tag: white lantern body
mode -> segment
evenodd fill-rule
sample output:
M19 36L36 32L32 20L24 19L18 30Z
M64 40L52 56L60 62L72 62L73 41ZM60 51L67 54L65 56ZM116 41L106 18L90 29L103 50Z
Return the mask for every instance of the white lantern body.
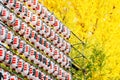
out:
M14 37L13 33L10 31L9 30L6 38L6 43L9 45L11 45Z
M19 57L15 55L13 55L12 60L12 62L10 66L12 69L16 69L17 65L18 65Z
M16 71L17 73L21 73L22 69L23 69L24 61L21 59L19 59L18 64Z
M22 76L23 75L24 76L28 76L29 68L30 66L26 61L23 66Z
M2 41L6 39L7 33L8 32L6 28L4 27L2 26L4 25L0 25L0 41Z
M20 42L18 51L20 54L24 52L24 50L25 42L21 40Z
M15 14L11 13L10 13L8 17L7 25L8 24L10 26L14 24L16 18Z
M0 48L0 61L3 61L5 57L6 50L4 48Z
M18 49L19 43L20 40L18 36L14 36L12 46L13 49Z
M21 26L21 20L17 18L15 21L13 28L13 30L18 32Z
M27 57L29 56L31 47L30 46L26 44L24 48L24 56Z
M23 22L22 21L21 26L19 32L20 35L23 35L25 32L25 28L26 30L27 24Z

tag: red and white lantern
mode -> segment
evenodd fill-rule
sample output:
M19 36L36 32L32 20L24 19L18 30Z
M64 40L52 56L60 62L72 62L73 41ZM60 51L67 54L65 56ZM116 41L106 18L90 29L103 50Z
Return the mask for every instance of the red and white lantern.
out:
M8 26L13 26L16 18L15 14L11 13L10 13L8 17L8 21L7 22Z
M22 75L24 76L28 76L30 66L26 61L23 66Z
M65 49L64 53L67 54L69 53L71 49L71 45L68 43L66 43L66 51Z
M47 41L45 47L46 47L44 52L48 55L50 51L50 45L52 45L48 42Z
M4 75L4 80L9 80L10 78L10 73L8 72L4 72L3 77Z
M19 32L20 35L23 35L25 32L25 28L26 30L27 24L23 22L22 21L21 26Z
M31 48L30 46L26 44L24 47L24 56L27 57L29 56Z
M36 52L34 48L31 48L30 53L28 59L32 61L36 60L35 59L35 56Z
M38 80L39 80L39 71L40 73L39 69L36 69L35 74L35 79Z
M58 63L62 63L63 57L63 52L60 52L59 57L57 61Z
M21 22L21 20L17 18L14 23L13 30L18 32L20 29L22 20Z
M38 65L39 63L39 54L41 53L37 52L36 51L34 63Z
M31 24L34 26L36 26L37 20L38 19L36 15L34 13L31 17Z
M28 10L26 6L22 6L22 10L20 14L20 16L24 19L26 19Z
M22 11L22 6L24 6L20 3L22 2L16 1L15 8L14 12L19 15L20 15L20 14Z
M55 63L51 62L48 70L48 73L52 74L54 70L54 64Z
M35 38L37 35L36 31L34 31L32 30L30 35L29 40L32 44L35 44L36 40Z
M4 26L3 28L3 25L0 25L0 41L3 41L4 42L6 38L7 34L7 30Z
M47 39L50 35L50 28L51 27L47 26L46 25L44 37L45 36Z
M60 79L62 79L62 73L63 71L61 67L58 72L57 78Z
M60 29L60 21L56 19L55 23L53 25L56 32Z
M19 49L18 50L19 54L23 53L25 44L26 43L22 40L21 39L19 46L18 45Z
M40 48L40 42L39 44L40 39L40 35L37 35L35 45L36 48Z
M3 48L0 48L0 62L4 60L6 52L7 51Z
M58 60L59 55L59 51L60 50L56 49L54 51L53 59Z
M52 29L50 32L50 37L48 38L52 41L53 41L55 37L55 33Z
M63 39L60 37L59 36L58 41L57 47L60 48L61 48L61 47L63 43Z
M44 26L48 26L44 23L43 23L40 29L40 34L43 35L45 34L45 29L46 27Z
M43 20L45 18L45 14L47 10L47 7L46 9L43 5L42 10L40 14L40 16Z
M49 60L50 59L46 58L45 64L43 68L44 70L48 70L48 64Z
M9 51L7 51L5 57L4 63L8 66L10 66L10 65L12 62L12 58L13 54Z
M52 45L50 45L50 52L48 54L51 58L54 54L55 47Z
M39 67L43 67L43 58L42 54L39 54L39 60L38 58L39 62Z
M28 40L31 32L32 30L30 27L26 27L25 34L24 33L24 38L26 38Z
M38 3L36 8L36 12L39 17L40 15L40 14L42 11L42 6L43 8L42 4L40 4Z
M30 79L35 80L35 71L36 69L32 66L30 66L28 79L32 80Z
M4 8L3 7L1 14L2 21L5 22L7 21L10 13L8 9Z
M40 50L44 51L45 49L44 43L45 44L46 43L46 39L42 38L42 42L40 37L41 44L40 42Z
M66 36L67 34L67 27L64 26L62 31L62 35Z
M63 57L63 62L60 64L63 66L67 65L66 64L66 62L67 58L65 54Z
M45 19L43 20L47 23L49 22L48 19L49 21L49 16L51 16L51 15L50 11L47 10L45 14Z
M16 70L17 73L21 73L22 69L23 69L24 61L21 59L19 59L18 64Z
M29 10L27 12L27 18L26 16L25 20L29 25L32 17L32 15L33 13Z
M60 49L62 51L64 51L66 47L66 43L63 39L63 43Z
M54 39L53 42L54 45L57 45L58 40L59 36L56 34Z
M49 16L48 21L50 25L53 25L54 24L56 19L54 15L53 14Z
M12 46L13 49L18 49L19 43L20 42L20 38L18 36L14 36Z
M59 66L55 64L54 67L54 71L53 75L56 76L58 75Z
M33 0L32 3L32 9L35 10L37 6L38 2L38 0Z
M44 68L46 64L46 58L47 57L43 56L43 62L42 67Z
M12 61L12 62L10 66L12 69L16 69L18 64L19 58L18 56L14 55L13 54Z
M37 23L35 27L35 30L38 32L40 32L40 28L41 28L43 22L41 21L43 20L38 19Z
M15 7L16 0L9 0L8 5L9 10L10 9L14 9Z

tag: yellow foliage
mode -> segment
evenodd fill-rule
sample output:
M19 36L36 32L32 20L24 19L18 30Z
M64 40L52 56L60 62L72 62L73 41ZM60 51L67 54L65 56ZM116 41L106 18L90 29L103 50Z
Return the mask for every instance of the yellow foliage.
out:
M106 75L99 76L101 75L98 71L94 72L93 77L92 76L91 80L119 80L120 78L120 39L120 1L118 0L40 0L40 2L44 5L52 12L57 16L57 18L61 20L66 26L70 28L70 30L74 32L80 39L84 41L88 41L88 44L96 44L96 42L100 43L99 46L103 46L102 47L104 50L104 52L107 57L106 63L101 73ZM75 39L76 38L73 38L69 41L74 43ZM87 55L91 52L88 50L87 49L85 54ZM76 43L79 41L75 42Z

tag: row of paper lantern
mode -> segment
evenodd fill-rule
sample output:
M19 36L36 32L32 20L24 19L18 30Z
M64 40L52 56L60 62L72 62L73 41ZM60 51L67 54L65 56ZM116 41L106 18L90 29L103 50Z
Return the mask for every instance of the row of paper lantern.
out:
M5 42L6 40L6 44L7 42L9 46L10 45L12 46L12 49L18 49L16 50L20 53L18 54L22 54L29 59L29 60L34 61L35 64L39 65L40 68L44 68L43 69L48 71L48 73L53 74L55 76L56 76L58 75L59 77L58 73L60 69L61 71L61 68L57 65L55 64L47 58L40 53L35 50L35 49L30 46L26 44L25 43L24 41L19 39L18 36L11 35L15 37L13 37L13 42L11 42L11 44L9 44L8 40L9 42L9 35L7 35L7 39L4 39ZM58 59L56 59L58 63L59 63L66 68L70 68L70 61L71 63L70 59L68 60L67 60L64 55L62 58L62 54ZM5 27L1 26L3 27L1 27L2 31L0 31L1 35L2 33L3 31L3 33L7 31L8 30L5 31ZM7 55L3 55L1 56L2 58L0 59L5 59L3 58ZM62 73L63 72L67 74L67 72L62 69ZM56 58L56 55L54 55L53 58ZM18 42L20 43L16 45L16 42ZM9 31L8 34L13 32ZM17 67L17 63L15 63L16 65ZM14 65L13 62L12 64ZM9 59L11 59L10 57Z
M19 1L15 1L15 4L13 0L14 5L13 3L11 7L10 4L9 0L6 6L10 9L12 9L10 8L14 9L14 12L19 15L22 16L20 17L26 20L26 22L30 23L30 21L33 26L36 26L37 23L37 21L38 23L40 18L39 19L38 15L34 14L32 11L28 10L28 8L22 5L24 4ZM61 21L57 20L53 22L55 23L53 24L55 29L56 32L57 30L57 33L62 33L64 36L69 37L70 37L70 29L69 31L67 27L64 27L64 25L61 25L63 24L59 22ZM54 21L51 21L51 18L49 21L49 19L51 15L47 13L46 12L48 12L48 10L40 4L41 8L38 9L42 9L41 12L37 11L35 11L40 13L40 17L42 17L42 15L45 19L45 22L49 23L49 24ZM46 14L46 18L45 16L45 12ZM68 32L69 36L67 34Z
M40 16L43 20L44 18L44 20L47 24L50 20L50 23L49 23L52 27L53 25L53 27L57 33L61 34L62 32L62 36L63 34L65 38L69 39L70 37L70 30L61 23L62 22L58 20L53 14L54 13L52 13L44 6L37 1L39 0L25 0L27 1L23 0L18 0L21 1L23 3L25 3L34 10L35 10L38 16Z
M12 55L14 54L10 51L5 49L6 48L1 47L0 50L0 55L4 55L5 56L0 56L0 61L1 61L7 65L7 66L11 66L9 67L14 70L18 73L22 74L22 75L27 77L29 79L36 80L34 79L38 80L42 80L42 77L43 78L45 77L46 78L49 80L53 80L48 76L46 75L42 72L31 65L23 60L23 59L20 58L16 55ZM43 80L45 80L47 79L43 79ZM8 80L10 79L5 79ZM18 79L13 79L16 80Z
M55 53L57 56L62 55L63 55L63 53L59 51L60 50L56 48L48 42L47 41L46 39L39 35L37 35L36 31L32 30L30 27L26 27L24 30L22 25L20 29L18 32L21 36L22 35L32 43L34 43L36 48L38 48L39 46L40 50L44 50L46 54L50 55L51 56ZM17 26L16 25L18 20L19 20L17 17L16 19L13 23L12 25L14 26L12 26L14 31L17 31ZM0 38L1 41L5 39L7 35L7 32L3 30L2 29L3 33L1 36L1 40ZM11 43L13 39L12 38L14 37L10 36L10 38L8 40L9 43ZM1 16L2 19L0 19L4 21L6 19L1 15ZM18 43L20 42L16 42L16 45L20 44ZM25 24L23 21L21 24ZM9 32L9 35L12 35L12 33L10 34ZM9 20L6 22L9 23ZM69 49L65 50L68 51L68 50ZM55 57L54 59L56 59ZM57 58L58 60L58 57Z
M64 31L62 32L66 34L62 34L65 36L67 36L66 33L70 33L70 31L62 25L59 20L55 19L55 17L52 15L46 14L50 11L46 11L47 9L43 6L41 4L37 3L37 6L33 9L36 10L38 12L38 16L33 13L29 10L28 10L26 6L19 2L20 0L0 0L2 3L6 5L6 7L4 7L0 2L0 11L1 21L2 21L8 24L6 25L12 26L9 28L13 28L13 30L17 32L26 39L33 43L35 47L43 51L45 51L45 53L51 57L59 63L66 68L70 68L70 64L71 60L65 55L64 54L64 53L67 54L70 52L70 44L67 42L57 34L48 26L40 20L40 16L45 22L50 24L50 26L52 22L53 24L51 25L55 27L53 28L56 28L57 33L62 33L59 31ZM0 33L1 31L1 37L0 39L1 41L5 41L8 45L12 45L12 48L17 50L20 53L25 53L25 56L29 58L31 60L35 60L34 63L37 64L39 63L36 63L38 60L36 56L39 56L36 53L36 50L25 43L24 41L20 40L20 37L18 36L14 36L14 33L10 31L6 30L2 27ZM43 61L41 61L42 65L38 66L44 68L45 70L50 70L46 64L49 60L49 59L42 55L43 57ZM60 70L61 69L62 69L62 71L66 73L63 69L58 66L59 65L55 65L56 69L57 69L56 72L50 72L48 71L48 73L52 73L55 76L59 76L58 73ZM33 49L32 50L30 54L30 50L26 53L24 50L26 49L26 46L31 48L28 49ZM29 27L28 24L30 25L32 24L35 28L35 30L31 30L33 29ZM23 21L16 16L15 14L21 15L19 16L24 19ZM14 11L14 13L12 13L8 10L10 9L13 9ZM52 44L45 39L46 38L48 38L47 39L52 41ZM55 21L51 21L51 17L52 18L54 17ZM29 4L29 1L27 1L27 4ZM41 12L39 12L40 10L41 7ZM8 7L9 9L5 8ZM39 33L40 35L37 34ZM34 53L35 51L35 54L32 53ZM8 37L9 35L9 39ZM50 62L52 62L51 60ZM34 0L33 1L34 3ZM23 22L24 21L26 22ZM68 32L65 32L66 31ZM70 38L70 35L69 36Z
M18 73L22 74L22 75L27 77L29 79L33 79L33 80L37 79L38 80L43 78L39 76L42 76L40 75L39 74L40 71L28 63L24 61L24 60L20 58L16 55L12 55L14 54L12 52L5 49L6 48L1 47L0 50L0 61L1 61L7 65L7 66L11 66L9 67L14 70ZM54 65L53 71L52 70L52 74L58 78L59 79L66 80L64 79L68 80L71 80L71 78L70 74L65 72L62 68L60 68L56 65ZM41 66L43 66L43 68L47 70L49 72L51 72L51 69L50 69L52 66L53 68L53 66L50 65L50 67L49 69L47 69L47 67L43 64L41 62ZM41 74L45 74L43 73L41 72Z
M0 68L0 73L2 74L2 78L1 76L0 80L22 80L22 79L17 77L16 75L12 75L7 71L3 70L5 69Z
M34 31L33 30L33 35L31 36L35 39L30 40L35 43L36 42L35 38L38 39L35 37L39 36L37 34L37 32L35 32L39 30L39 33L42 35L44 35L44 37L48 37L46 36L50 34L50 36L48 38L53 42L54 46L56 46L62 51L66 54L68 54L70 52L71 48L70 44L57 35L54 34L56 33L52 30L50 30L50 29L46 24L42 24L42 26L37 26L39 27L36 26L36 31ZM9 10L5 8L1 5L0 8L1 8L0 13L1 11L1 17L3 22L7 22L8 26L9 25L15 26L13 28L13 30L18 31L20 31L20 35L23 35L26 31L26 36L25 37L29 38L30 34L32 30L31 28L28 28L27 24L21 21L23 20L16 18L16 17L12 12L11 14Z
M2 41L5 40L3 41L7 43L5 44L11 45L12 49L16 49L20 54L24 54L26 58L27 57L29 56L29 59L32 60L37 60L35 56L36 56L37 53L41 54L38 52L33 48L29 45L24 42L26 41L21 40L19 36L14 36L14 34L10 31L6 30L8 29L6 28L1 25L0 28L1 30L0 31L1 35L0 33L0 39L4 39L0 41ZM67 60L67 57L61 53L62 54L58 55L57 56L56 51L52 54L48 53L48 55L49 55L59 63L60 63L60 65L64 66L66 68L70 68L70 64L71 60L68 58ZM7 36L5 37L3 37L3 34ZM46 51L46 48L45 49Z
M51 43L49 43L43 38L38 36L39 40L40 39L38 42L34 42L37 40L33 39L35 38L31 36L29 37L26 35L22 35L25 36L26 40L28 38L32 44L33 41L36 45L36 48L38 44L39 48L39 49L45 51L46 54L53 58L53 59L58 61L58 63L59 63L63 66L71 64L66 62L71 60L70 59L56 48L53 48L55 47L49 44ZM13 45L11 46L15 49L19 49L17 50L21 53L25 53L23 52L24 48L25 42L20 40L20 37L18 36L14 36L14 35L10 30L9 32L7 28L6 27L8 26L4 27L3 26L2 24L0 27L1 30L0 31L1 32L0 37L0 41L7 41L5 42L9 45ZM17 47L20 45L22 44L22 46L21 47ZM33 35L34 31L31 32L30 30L29 33L30 31ZM27 32L28 30L26 30L26 34ZM29 29L29 27L26 28Z

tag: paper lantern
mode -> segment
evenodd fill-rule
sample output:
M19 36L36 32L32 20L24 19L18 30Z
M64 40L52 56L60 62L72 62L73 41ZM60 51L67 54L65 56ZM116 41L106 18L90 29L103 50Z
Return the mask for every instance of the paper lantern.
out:
M23 53L24 51L24 49L25 43L22 39L19 44L18 49L19 54Z
M0 61L3 61L5 57L6 51L4 48L0 48Z
M21 59L19 59L18 64L16 70L17 73L21 73L21 72L23 69L24 61Z
M27 76L28 76L30 66L26 61L23 66L22 75L26 77Z
M13 54L9 51L7 51L5 57L4 63L8 66L10 66L11 62L12 64L12 60Z
M24 47L24 51L23 55L26 57L28 57L30 53L31 47L30 46L26 44Z
M18 36L14 36L12 44L12 48L14 49L18 49L20 38Z
M21 20L17 18L17 20L16 18L13 26L13 30L18 32L20 29L22 21Z
M4 75L4 80L9 80L11 76L9 72L4 72L3 77Z
M9 30L6 38L6 43L9 45L11 45L13 41L14 36L12 32L10 31Z
M0 41L4 42L6 38L8 30L7 32L7 30L4 26L3 28L3 25L0 25Z
M7 22L8 26L13 26L14 24L14 22L16 18L15 14L11 13L10 13L8 17L8 21Z
M15 6L14 12L19 15L21 14L23 5L20 3L22 2L16 1Z
M25 32L27 25L26 23L22 22L21 25L19 32L20 35L23 35Z
M15 55L13 55L11 65L10 66L13 70L17 68L18 63L19 59L19 57Z

